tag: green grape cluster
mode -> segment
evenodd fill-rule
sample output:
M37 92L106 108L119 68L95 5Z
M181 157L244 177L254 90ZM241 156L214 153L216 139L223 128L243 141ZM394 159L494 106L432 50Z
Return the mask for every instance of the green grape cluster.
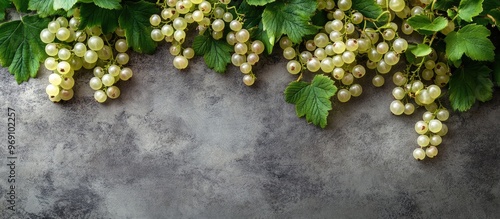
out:
M49 56L44 62L45 67L53 72L49 77L50 84L46 87L46 91L51 101L56 102L70 100L74 94L73 87L75 83L73 76L80 68L93 69L94 76L89 83L91 88L95 90L94 97L97 102L103 103L109 98L114 99L119 97L120 89L115 85L120 80L125 81L131 78L133 74L132 69L123 66L128 64L130 58L127 53L128 47L123 30L118 27L114 33L104 34L99 26L79 30L80 19L77 9L76 12L69 20L64 17L59 17L49 23L47 28L43 29L40 34L41 41L46 43L45 52Z

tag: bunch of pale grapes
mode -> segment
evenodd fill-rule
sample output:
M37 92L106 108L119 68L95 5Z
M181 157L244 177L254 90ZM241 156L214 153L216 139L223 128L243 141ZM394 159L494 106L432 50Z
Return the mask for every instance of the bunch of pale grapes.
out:
M160 15L154 13L150 18L150 23L154 29L151 32L151 38L155 41L160 42L164 40L167 42L171 43L169 50L174 57L173 64L176 69L183 69L187 68L189 62L188 60L194 57L195 53L193 49L189 47L183 47L186 37L186 32L190 24L198 24L197 28L201 35L203 33L211 26L216 26L211 36L222 38L223 33L216 29L221 25L219 21L212 23L212 21L216 15L225 16L224 9L218 7L212 10L213 6L210 2L202 0L167 0L157 4L163 8ZM231 18L232 20L232 14L230 13Z
M441 122L448 120L449 116L449 111L443 108L437 109L436 110L437 106L430 105L432 106L426 107L428 110L423 115L422 120L418 121L415 125L415 130L419 135L417 139L417 143L420 147L415 149L413 152L413 157L418 160L422 160L426 157L432 158L436 156L438 152L437 146L442 143L442 137L448 133L448 129L447 125Z
M59 17L55 20L50 22L47 28L42 30L40 34L41 40L46 44L45 51L49 56L44 63L45 67L53 72L49 77L50 84L46 87L46 92L49 96L50 100L57 103L61 100L69 100L73 97L74 93L72 89L75 82L73 78L74 73L83 67L86 69L94 69L94 76L90 81L91 88L95 90L94 96L95 100L101 103L105 101L108 97L114 99L120 95L120 91L118 87L114 86L119 80L127 80L131 78L133 73L130 68L121 68L129 62L129 55L125 52L129 49L124 36L124 31L118 28L115 33L109 34L103 34L101 29L97 26L83 30L79 30L80 18L76 12L70 20L64 17ZM102 72L102 74L95 72Z

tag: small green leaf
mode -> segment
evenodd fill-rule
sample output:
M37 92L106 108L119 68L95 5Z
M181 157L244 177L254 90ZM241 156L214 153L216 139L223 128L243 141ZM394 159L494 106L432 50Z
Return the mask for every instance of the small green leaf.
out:
M16 20L0 24L0 64L4 67L9 67L10 73L14 75L18 83L26 81L31 77L35 77L39 68L41 62L46 56L44 49L45 45L40 39L39 32L48 26L49 20L47 19L41 18L35 15L27 15L29 16L24 16L22 20Z
M469 110L476 101L476 99L483 102L490 100L492 98L493 90L493 84L490 78L490 74L491 70L486 66L476 62L468 62L454 72L449 82L450 102L454 110L463 111Z
M358 11L364 15L365 17L373 19L377 19L383 12L382 8L375 2L377 1L367 0L352 0L352 8Z
M262 6L263 6L269 3L275 2L275 0L248 0L246 1L249 5Z
M199 35L194 38L193 44L193 48L197 55L203 55L205 61L208 67L214 70L219 73L224 73L226 69L227 64L231 63L231 52L233 52L233 48L224 40L216 40L209 36L203 35Z
M80 14L81 20L79 29L82 29L86 27L101 26L103 33L110 33L114 31L118 26L118 19L120 15L121 11L119 10L112 10L101 8L91 3L89 4L81 4L80 9Z
M63 9L67 11L72 8L77 1L78 0L52 0L53 2L53 7L55 10L59 9Z
M95 5L96 5L102 8L109 9L121 9L121 3L120 5L121 0L94 0Z
M423 57L429 55L431 52L432 54L432 49L429 45L425 44L421 43L423 44L418 44L418 45L412 48L411 49L412 54L413 54L417 57Z
M119 18L119 24L125 31L127 42L129 46L133 48L134 51L142 53L150 53L154 52L156 47L156 43L152 40L150 34L152 30L150 24L149 19L152 14L159 13L158 9L154 3L144 2L146 1L142 0L137 2L124 2L122 12Z
M333 95L335 95L337 88L329 77L321 75L316 75L310 83L300 81L298 82L295 81L290 83L285 90L285 101L296 105L296 112L298 117L306 116L307 121L324 128L327 124L327 116L332 108L332 104L330 100Z
M485 27L480 25L472 24L468 24L461 29L456 32L454 31L448 34L445 39L446 45L446 53L451 61L460 60L463 54L464 54L474 60L479 61L493 61L495 56L494 51L495 48L493 44L488 38L490 31Z
M448 22L448 20L444 17L438 17L433 20L431 20L428 16L421 14L420 15L416 15L408 19L407 22L416 30L420 33L429 35L439 31L443 29L447 26Z
M285 1L279 1L267 4L262 15L263 26L269 37L269 43L273 45L283 34L288 35L292 42L297 43L301 42L303 37L317 32L317 28L309 23L311 17L316 10L316 6L317 2L313 0L289 0Z
M247 1L243 1L238 7L238 13L244 14L245 16L244 22L243 24L243 28L248 29L250 29L260 24L262 19L262 14L264 10L265 7L257 6L253 6L248 4Z
M482 5L482 4L484 0L461 0L458 9L458 13L459 17L468 22L472 22L472 18L479 15L483 10Z
M29 0L12 0L12 2L16 8L17 11L23 12L27 12L28 8Z

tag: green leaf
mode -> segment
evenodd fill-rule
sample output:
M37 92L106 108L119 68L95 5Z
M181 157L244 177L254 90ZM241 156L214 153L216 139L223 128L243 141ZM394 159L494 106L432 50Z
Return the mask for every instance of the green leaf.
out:
M446 10L455 6L459 5L460 0L437 0L434 5L434 8L438 10L446 11Z
M4 20L5 18L5 10L10 6L11 2L10 0L0 0L0 21Z
M472 18L479 15L483 10L482 5L482 4L484 0L461 0L458 9L458 13L459 17L468 22L472 22Z
M306 116L307 121L324 128L327 124L327 116L332 108L332 104L330 100L333 95L335 95L337 88L329 77L321 75L316 75L310 83L300 81L298 82L295 81L290 83L285 90L285 101L296 105L296 112L298 117Z
M265 7L256 6L252 6L250 5L245 1L243 1L238 7L238 13L244 14L245 16L244 22L243 24L243 28L248 29L250 29L260 24L262 19L262 14L264 10Z
M377 1L367 0L352 0L352 8L358 11L364 15L365 17L373 19L377 19L383 12L382 8L375 2Z
M36 10L38 14L42 17L45 17L50 16L56 14L57 11L54 8L54 0L30 0L29 2L28 9L31 10Z
M121 9L121 3L120 5L121 0L94 0L95 5L96 5L102 8L109 9Z
M118 26L118 19L120 15L121 11L119 10L112 10L101 8L93 4L81 4L80 9L81 22L80 23L80 29L84 29L86 27L101 26L103 33L110 33L114 31Z
M446 45L446 53L451 61L460 60L463 54L464 54L474 60L479 61L493 61L495 56L494 51L495 48L493 44L488 38L490 31L485 27L480 25L472 24L468 24L461 29L456 32L455 31L451 32L447 35L445 39Z
M432 49L429 45L422 43L423 44L418 44L418 45L410 49L411 53L415 55L417 57L423 57L429 55L431 52L432 54Z
M301 42L303 37L317 32L317 28L309 23L311 17L316 10L316 6L317 2L313 0L286 0L284 1L279 1L267 4L262 15L263 26L269 37L270 44L274 45L275 42L284 34L288 35L292 42L297 43Z
M73 7L78 0L53 0L53 7L55 10L59 9L63 9L67 11Z
M16 8L17 10L18 11L23 12L27 12L28 8L29 0L12 0L12 2Z
M123 7L122 12L119 18L119 24L125 31L127 42L129 46L133 48L134 51L142 53L150 53L154 52L156 47L156 43L151 39L150 34L152 29L150 24L149 19L152 14L159 13L158 9L154 3L144 2L146 1L142 0L138 2L125 2L122 7Z
M421 14L420 15L416 15L408 19L407 22L416 30L420 33L429 35L439 31L443 29L447 26L448 22L448 20L444 17L438 17L433 20L431 20L428 16Z
M205 61L208 67L214 70L219 73L224 73L226 69L227 64L231 63L231 52L233 52L233 48L224 40L216 40L209 36L203 35L199 35L194 38L193 44L193 48L197 55L203 55Z
M463 67L459 68L452 76L449 83L449 90L450 94L449 98L453 109L460 111L468 111L476 101L476 99L483 102L491 99L493 91L493 84L489 77L491 70L484 65L476 62L470 62L470 63L462 65Z
M0 64L4 67L9 67L10 73L14 75L17 82L20 83L27 80L31 77L36 77L41 61L45 58L45 53L44 49L45 45L40 39L39 33L43 29L47 27L49 20L33 15L29 16L24 16L22 20L12 21L0 24Z
M275 0L247 0L246 2L250 5L263 6L269 3L275 2Z

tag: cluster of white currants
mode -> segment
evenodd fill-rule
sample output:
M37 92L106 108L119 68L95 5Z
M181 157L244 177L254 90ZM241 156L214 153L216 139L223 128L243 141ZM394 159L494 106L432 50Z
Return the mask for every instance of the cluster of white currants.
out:
M183 45L185 41L188 25L195 23L198 25L197 29L202 35L209 27L212 31L212 35L215 39L219 39L223 37L223 31L225 24L224 20L228 22L233 19L233 15L225 10L221 7L214 7L209 1L201 0L166 0L161 3L157 3L163 8L160 14L153 14L150 18L150 23L153 27L151 34L151 38L157 42L165 41L171 43L169 50L171 55L175 56L173 62L174 67L178 69L183 69L187 68L190 59L194 57L195 51L189 47L184 48ZM231 1L221 1L223 5L227 5Z
M45 51L49 56L44 63L45 67L53 72L49 77L50 84L46 87L46 92L54 103L63 100L69 100L74 96L73 87L75 83L73 77L74 73L82 68L89 69L94 69L94 76L90 81L90 87L95 90L94 96L95 100L101 103L105 101L108 97L114 99L120 95L120 91L118 87L114 86L119 80L127 80L131 78L133 73L130 68L121 68L129 62L129 55L127 54L128 46L124 36L124 31L119 28L112 34L103 34L101 28L97 26L79 31L80 18L76 12L70 20L64 17L59 17L48 24L48 28L41 30L40 37L43 43L47 43Z
M436 156L438 153L437 145L438 147L442 142L442 137L448 133L448 129L447 125L441 122L448 120L449 116L449 110L442 108L436 109L438 105L434 104L426 106L427 111L423 114L422 119L415 124L415 130L419 135L417 138L417 143L420 147L415 149L413 152L413 157L418 160L422 160L426 157L432 158Z

